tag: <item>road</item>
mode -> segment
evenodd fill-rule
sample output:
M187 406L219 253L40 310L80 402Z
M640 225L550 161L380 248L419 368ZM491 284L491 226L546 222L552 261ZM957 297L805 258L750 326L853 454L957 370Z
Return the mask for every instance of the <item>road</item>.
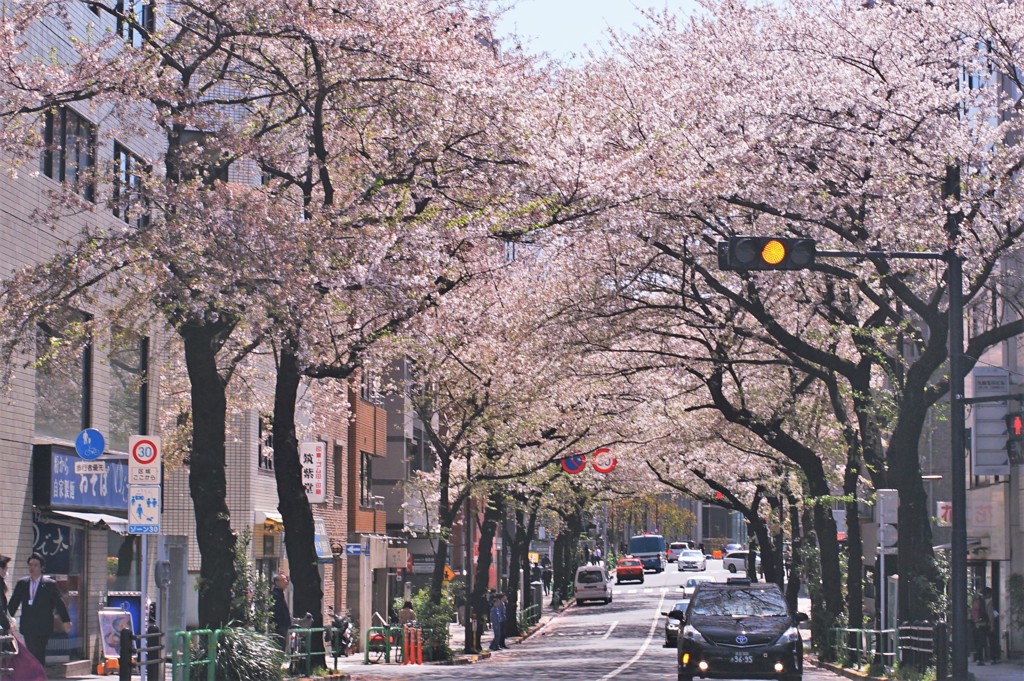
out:
M437 680L457 679L555 681L586 679L590 681L610 681L614 679L676 680L675 649L663 648L666 618L660 614L682 595L681 586L690 575L708 574L723 582L730 574L720 568L720 561L710 561L707 573L678 572L674 563L663 575L647 574L644 584L624 584L614 586L613 603L573 606L528 639L469 666L345 666L354 681L372 681L422 676ZM840 678L830 672L807 666L804 677L808 681L822 681Z

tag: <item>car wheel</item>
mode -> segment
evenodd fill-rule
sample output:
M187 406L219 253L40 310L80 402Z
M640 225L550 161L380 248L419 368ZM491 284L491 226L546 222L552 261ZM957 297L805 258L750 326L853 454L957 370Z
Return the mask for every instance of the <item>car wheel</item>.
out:
M728 567L729 572L733 574L735 574L737 571L735 564L730 564Z
M613 602L611 597L609 597L605 599L605 604L607 605Z
M685 674L681 672L680 672L677 677L677 681L693 681L693 676L690 674Z
M616 585L621 585L621 581L617 579L616 581Z
M642 576L639 580L639 583L642 584L643 584L645 580L644 579Z

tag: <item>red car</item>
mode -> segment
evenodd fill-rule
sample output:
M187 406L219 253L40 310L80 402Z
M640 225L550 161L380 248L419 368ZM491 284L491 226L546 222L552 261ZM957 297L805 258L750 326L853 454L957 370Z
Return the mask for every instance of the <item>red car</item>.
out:
M644 582L644 569L642 561L638 558L626 557L619 560L616 567L616 584L620 584L624 581L635 581Z

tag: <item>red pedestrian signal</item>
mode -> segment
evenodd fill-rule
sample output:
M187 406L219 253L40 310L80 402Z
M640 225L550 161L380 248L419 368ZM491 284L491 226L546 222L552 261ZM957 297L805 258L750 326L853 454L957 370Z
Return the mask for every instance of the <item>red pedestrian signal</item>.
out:
M798 270L810 268L815 263L816 249L816 240L807 238L738 236L718 243L718 259L720 269L738 271L769 270Z
M1020 413L1013 413L1006 416L1007 432L1011 440L1021 440L1024 436L1024 416Z

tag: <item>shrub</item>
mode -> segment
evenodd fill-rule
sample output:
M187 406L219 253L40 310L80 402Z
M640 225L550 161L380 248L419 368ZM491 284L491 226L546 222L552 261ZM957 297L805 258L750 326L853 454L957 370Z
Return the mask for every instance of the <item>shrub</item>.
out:
M216 681L281 681L284 676L283 672L284 656L276 640L271 636L242 627L221 630L216 651ZM193 681L204 681L207 677L205 667L193 667L190 676ZM192 661L206 659L203 651L195 646L192 650Z

